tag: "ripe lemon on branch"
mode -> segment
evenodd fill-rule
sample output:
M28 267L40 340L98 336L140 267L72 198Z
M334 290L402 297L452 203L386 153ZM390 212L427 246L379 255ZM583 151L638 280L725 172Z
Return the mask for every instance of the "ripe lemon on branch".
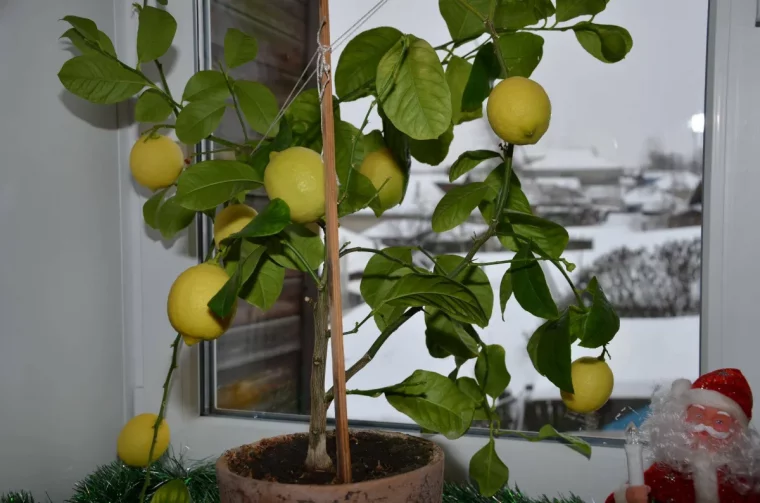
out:
M184 154L180 146L169 137L156 134L152 135L144 134L136 142L131 149L130 158L130 170L137 183L153 191L170 186L177 180L185 164Z
M145 467L162 456L167 449L170 441L170 428L164 419L158 428L156 443L151 460L149 455L157 418L157 414L145 413L136 416L129 420L122 429L117 440L117 453L120 459L127 465L137 467Z
M548 129L551 116L551 104L547 94L541 85L532 80L522 77L512 77L504 80L495 86L491 92L487 103L487 114L490 125L494 131L502 140L515 145L525 145L537 143Z
M391 151L387 148L382 148L369 154L364 158L359 171L368 178L369 178L376 190L379 190L378 199L381 210L384 211L399 204L402 200L403 192L404 176L400 168L396 162Z
M218 249L222 241L228 237L242 230L257 214L256 210L245 204L232 204L219 212L216 216L214 222L214 239Z
M229 279L227 274L220 266L213 264L204 263L192 267L180 274L171 287L168 297L167 308L169 320L173 328L182 335L186 343L190 345L205 340L213 340L219 337L228 329L236 311L236 306L227 318L220 318L214 314L208 306L208 302L213 298Z
M280 198L289 206L291 220L295 223L307 223L315 221L324 215L325 207L324 167L320 154L310 149L303 147L292 147L280 152L273 152L270 156L270 161L266 168L264 176L264 187L270 199Z
M614 376L608 364L603 359L592 357L581 357L573 362L571 366L571 373L574 395L563 391L561 393L562 400L568 409L578 413L591 413L602 407L610 398L614 385Z

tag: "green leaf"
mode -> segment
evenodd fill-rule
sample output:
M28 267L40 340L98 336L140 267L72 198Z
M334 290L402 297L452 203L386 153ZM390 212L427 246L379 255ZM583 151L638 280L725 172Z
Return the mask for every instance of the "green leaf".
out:
M456 381L458 389L468 396L477 404L481 404L485 400L485 396L475 379L468 377L459 377Z
M540 21L553 15L555 11L554 6L550 0L499 0L496 9L494 19L494 24L497 29L508 30L515 30L536 24Z
M193 222L195 218L195 211L185 208L179 204L176 196L169 198L161 204L158 210L157 219L158 227L164 239L170 239Z
M82 54L100 54L99 50L91 45L92 44L99 46L101 51L102 51L113 56L116 56L113 44L109 37L103 31L98 31L100 37L96 40L91 40L89 45L86 38L75 28L69 28L60 38L68 38L75 47L80 50Z
M458 389L456 384L446 377L436 373L422 370L418 370L402 382L385 390L386 399L395 408L408 416L420 426L426 429L438 432L449 439L457 439L469 429L476 405L469 396Z
M223 102L231 95L223 73L213 70L203 70L194 74L188 81L183 92L182 100L189 102L198 101L219 102Z
M477 359L475 367L475 374L477 381L485 393L495 399L502 394L509 384L511 377L506 367L506 357L504 348L499 345L488 345L483 347Z
M270 201L264 209L259 213L242 229L231 236L227 239L264 237L277 234L285 229L290 223L290 211L288 205L282 200L277 198Z
M135 120L142 122L149 122L154 123L161 122L168 118L172 111L172 108L160 92L153 89L148 89L140 95L135 105Z
M336 153L335 166L339 180L342 185L348 183L349 179L349 175L353 176L352 170L358 170L363 162L365 149L364 148L364 137L358 129L350 123L343 121L338 121L335 125L335 151Z
M102 50L108 54L115 57L116 55L115 49L113 43L106 33L99 31L99 43Z
M100 33L95 22L90 19L71 15L68 15L61 19L67 22L84 38L93 42L98 43L100 39Z
M477 298L487 318L491 318L494 300L493 291L490 281L484 271L478 266L473 264L469 264L453 279L467 287ZM435 265L434 272L443 275L447 275L461 265L464 258L457 255L440 255L435 258Z
M516 235L529 240L543 252L551 258L559 258L569 242L569 236L567 230L560 225L548 220L524 212L507 210L504 215L509 222L509 226L497 228L497 234L505 236L509 239L501 242L514 250L518 248L517 243L509 236Z
M377 71L377 87L384 113L399 130L415 140L436 139L447 130L451 122L451 97L442 66L435 51L427 41L408 35L408 49L403 51L403 38L381 59Z
M385 140L384 140L382 132L379 130L373 130L368 134L364 136L364 156L381 149L386 148Z
M532 441L540 441L548 439L559 439L569 447L589 459L591 458L591 446L581 438L565 434L558 432L552 425L548 424L540 428L537 436L533 437Z
M557 22L564 22L579 16L585 15L589 15L593 16L603 11L606 7L608 0L556 0L556 18Z
M440 309L452 318L465 323L473 323L483 327L488 324L488 320L476 296L465 286L453 280L439 276L413 273L400 278L390 290L382 302L394 306L404 306L435 307Z
M478 344L475 338L471 335L472 327L453 320L441 311L436 309L428 309L425 314L426 332L426 344L430 355L436 358L445 358L452 355L466 359L470 359L478 356Z
M449 62L446 68L445 74L447 83L451 93L452 113L452 123L455 125L468 121L480 118L483 116L482 106L473 111L464 111L462 105L464 93L466 88L472 71L473 65L466 60L455 55Z
M505 164L501 163L491 171L484 182L489 186L489 191L484 200L479 206L481 212L485 221L489 224L493 218L493 212L495 208L495 204L505 173ZM532 214L531 206L521 187L519 179L514 171L512 171L509 187L509 192L505 208L505 210L515 211L527 214ZM504 238L499 238L506 247L513 250L517 250L517 247L513 239L509 238L508 244ZM510 229L507 227L496 230L506 231ZM505 221L506 212L502 216L502 221Z
M238 294L243 283L252 275L266 248L263 246L257 246L246 258L239 262L234 273L221 289L212 298L208 304L209 309L214 313L221 318L225 318L230 315L237 302Z
M521 247L514 257L511 268L512 284L515 297L523 309L540 318L551 319L557 318L559 313L548 286L543 271L528 246Z
M148 226L154 229L158 229L158 210L168 189L163 189L152 195L143 205L143 214L144 220Z
M297 255L289 248L280 242L284 241L297 250L305 260L310 270L315 270L321 265L324 260L324 244L320 236L305 226L298 224L293 224L285 228L281 236L281 240L279 241L270 241L269 253L270 257L283 267L296 270L307 271Z
M385 143L393 155L399 167L404 175L402 202L407 190L411 165L410 142L410 137L398 129L390 119L386 115L382 107L378 107L378 111L382 121L383 129L383 134Z
M453 182L486 160L500 157L500 154L496 152L487 150L478 150L474 151L468 151L461 154L451 167L449 173L449 180Z
M276 98L270 89L264 85L257 82L236 80L233 87L241 109L248 123L253 130L263 135L275 136L278 131L277 126L271 126L276 118L279 111L279 106Z
M146 81L139 75L123 68L115 61L99 54L87 54L75 57L65 62L58 74L58 78L66 89L74 94L91 102L101 104L114 104L126 100L141 90L146 85Z
M512 279L512 272L510 267L505 273L502 278L500 285L500 304L502 315L502 320L504 320L504 314L506 307L507 303L513 292Z
M375 201L378 191L368 177L357 171L352 172L345 189L341 185L341 192L339 198L338 215L342 217L353 213L368 206ZM374 208L376 215L378 214L377 208Z
M139 24L137 36L137 53L139 62L143 63L155 60L162 56L168 51L172 44L177 28L177 23L173 16L168 12L164 10L149 6L145 6L140 10L139 17Z
M283 117L279 120L277 133L271 144L272 151L276 152L280 152L292 146L293 142L293 132L287 119Z
M191 210L201 211L213 208L231 199L241 192L256 188L264 182L253 168L248 165L238 161L224 160L209 160L194 165L182 172L177 181L177 201L183 206Z
M248 281L242 287L240 293L240 297L255 306L265 311L271 308L275 303L281 294L284 282L285 274L285 269L279 265L268 256L262 260L260 260L254 272Z
M379 27L362 32L349 41L341 54L335 74L336 91L339 97L345 101L346 97L350 96L350 101L369 95L376 78L378 65L383 56L402 38L403 34L395 28L387 27Z
M476 54L471 72L462 96L462 104L461 109L466 112L475 112L479 111L482 115L483 102L490 94L493 81L498 78L504 78L502 71L495 52L494 46L492 42L488 42L481 47Z
M462 0L439 0L439 10L447 25L450 34L454 41L464 40L477 37L485 32L485 25L484 20L489 14L489 0L463 0L467 3L481 15L476 14L466 7L462 5Z
M167 6L168 4L168 0L157 0L157 3L163 6Z
M579 320L582 324L582 332L579 345L586 348L599 348L609 343L619 331L620 325L619 317L605 295L595 275L589 283L585 291L593 297L591 306L586 314L581 316Z
M160 486L160 487L153 495L149 503L192 503L191 495L183 479L174 479Z
M586 22L581 22L572 27L577 39L585 50L599 60L606 63L614 63L620 61L625 58L632 48L633 42L631 35L627 30L619 26L594 24Z
M386 255L399 260L395 261L375 253L369 260L363 272L360 287L360 292L366 303L373 308L378 307L384 300L399 278L412 272L411 267L406 267L399 262L412 265L412 253L409 247L390 247L380 250Z
M439 202L434 211L432 218L432 230L438 233L444 232L454 228L468 220L472 212L484 198L488 190L488 186L482 182L474 182L469 184L455 187L449 190Z
M229 28L225 34L224 45L224 55L226 64L230 68L234 68L246 63L255 59L258 51L258 45L256 39L235 28Z
M436 166L445 160L449 152L450 145L454 137L452 125L439 137L432 140L417 140L411 139L409 142L410 153L414 158L423 163Z
M502 57L507 69L508 76L512 77L516 76L529 77L538 65L542 58L544 41L542 37L528 32L517 32L515 33L507 33L500 36L498 42Z
M494 496L509 480L509 469L498 456L496 452L494 439L492 437L487 444L473 455L470 461L469 470L469 477L476 482L481 495L487 498Z
M194 101L184 107L177 118L176 125L176 133L179 139L185 144L192 145L199 142L214 132L221 122L226 106L224 102L216 101Z
M567 311L562 316L557 319L547 321L535 331L528 342L527 349L534 367L540 374L548 378L552 383L563 391L574 394L571 372L571 346Z
M319 96L317 89L310 89L300 93L293 101L286 111L284 116L291 125L294 133L301 135L307 133L310 129L314 129L315 133L321 133L321 113Z

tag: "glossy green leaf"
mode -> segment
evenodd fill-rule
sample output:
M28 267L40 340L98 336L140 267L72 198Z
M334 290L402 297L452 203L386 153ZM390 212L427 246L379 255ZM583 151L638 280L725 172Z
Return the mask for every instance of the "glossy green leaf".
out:
M148 89L140 95L135 105L135 120L142 122L147 122L154 123L161 122L167 119L172 112L172 108L160 92L153 89Z
M408 35L408 49L403 52L403 44L398 43L380 61L377 71L377 88L384 113L399 130L415 140L436 139L446 131L451 123L451 97L442 66L434 49L424 40Z
M517 76L530 77L532 73L538 65L542 58L544 41L542 37L528 32L518 32L514 33L506 33L500 36L498 42L502 57L507 69L508 76L513 77Z
M341 186L339 198L338 212L339 218L353 213L370 205L376 198L378 191L374 186L371 180L358 171L353 171L345 188ZM377 216L380 212L373 208Z
M483 111L481 107L473 111L464 111L462 106L463 96L472 71L473 65L466 60L462 58L455 56L448 63L445 74L447 83L451 94L452 112L452 123L455 125L483 117Z
M476 167L484 161L500 157L500 154L496 152L487 150L477 150L475 151L468 151L461 154L451 167L449 173L449 180L453 182Z
M272 152L280 152L290 148L293 144L293 131L287 119L283 117L280 120L277 126L277 133L271 144Z
M486 445L474 454L470 461L469 470L469 477L477 484L480 494L488 499L493 496L509 481L509 469L498 456L496 452L494 439L491 437Z
M475 265L470 264L454 277L453 279L467 287L477 298L487 318L491 318L494 300L493 290L490 281L482 268ZM458 267L465 258L457 255L440 255L435 258L436 264L434 270L437 274L448 275Z
M277 198L270 201L264 209L260 212L242 229L238 232L232 235L229 239L263 237L277 234L285 229L290 223L290 211L288 205L282 200Z
M410 139L409 144L410 152L413 157L420 162L434 166L436 166L443 162L449 153L449 148L454 137L452 125L439 137L432 140L416 140Z
M356 127L349 123L344 121L337 121L335 125L335 165L338 177L341 184L347 184L351 170L358 170L363 162L365 149L364 148L364 136Z
M187 102L198 101L223 102L230 97L230 92L225 77L221 72L213 70L203 70L196 73L188 80L183 93L182 100Z
M339 97L345 100L348 96L350 101L369 95L374 87L379 62L383 57L401 38L403 34L395 28L387 27L379 27L362 32L350 40L341 54L335 74L336 91Z
M485 26L484 19L488 17L490 0L464 0L471 8L464 7L462 0L439 0L439 10L447 25L450 34L453 40L458 41L473 38L483 34L485 31Z
M606 7L608 0L556 0L556 20L559 22L564 22L579 16L586 15L593 16L603 11Z
M364 156L387 147L381 130L374 130L364 136Z
M482 327L488 325L488 320L476 296L465 286L453 280L439 276L414 273L401 277L390 290L382 301L392 306L423 307L432 307L439 308L452 318L465 323L473 323Z
M553 15L555 11L554 6L550 0L498 0L494 18L494 24L497 29L514 30L537 24L538 22L547 18Z
M481 47L476 54L471 72L462 96L462 110L465 112L475 112L479 111L482 114L483 103L490 94L493 83L495 79L505 77L502 73L501 67L496 56L494 46L492 42L488 42Z
M213 208L231 199L241 192L256 188L262 184L262 180L252 167L239 161L223 160L209 160L194 165L182 172L177 181L177 202L189 209L201 211Z
M483 391L488 395L495 399L502 394L509 384L511 377L506 367L506 357L504 348L499 345L487 345L482 348L475 365L475 375L478 383Z
M485 398L484 394L476 380L471 377L460 377L456 380L457 388L467 395L477 404L481 404Z
M168 189L163 189L152 195L143 205L143 214L144 220L148 226L154 229L158 229L158 221L157 217L159 208Z
M417 370L409 377L399 384L385 390L386 400L395 408L409 417L423 428L440 433L450 439L457 439L469 429L476 405L469 396L458 389L456 384L446 377L436 373L422 370Z
M488 186L482 182L474 182L469 184L455 187L449 190L438 203L433 213L432 220L432 230L438 233L444 232L454 228L468 220L472 212L484 198L488 190Z
M269 254L272 259L283 267L296 270L305 271L307 266L311 270L315 270L324 262L324 244L320 236L304 225L296 224L292 224L286 228L281 235L281 240L269 242ZM300 254L306 262L306 267L303 263L296 253L289 247L284 245L283 242L287 243L300 253Z
M529 248L525 246L520 248L514 257L511 268L512 284L514 295L522 308L537 317L548 319L558 318L559 313L548 286L542 269Z
M367 304L373 308L377 307L381 304L400 277L412 273L411 268L402 264L412 264L412 253L410 247L390 247L382 250L384 254L397 260L392 260L382 255L374 254L367 263L363 272L360 287L360 293Z
M502 243L507 244L510 249L516 250L518 246L511 236L516 235L530 241L544 253L553 258L559 258L565 249L569 241L569 236L567 231L564 227L549 220L538 217L534 215L517 211L506 210L504 214L509 226L497 228L497 234L505 236L510 240L502 240Z
M76 28L69 28L60 38L68 38L75 47L80 50L82 54L100 54L100 51L104 52L112 56L116 55L113 44L109 37L102 31L98 31L99 36L97 40L86 39Z
M271 308L275 303L281 294L285 277L285 269L279 265L269 257L266 257L259 261L255 270L247 282L243 284L240 293L240 297L244 299L249 303L265 311Z
M264 246L259 245L241 261L238 262L236 270L225 284L212 298L208 303L209 309L215 314L221 318L225 318L231 314L233 309L237 303L238 294L244 282L246 282L253 273L266 249Z
M61 19L67 22L85 39L95 42L99 42L99 31L95 22L91 19L72 15L68 15Z
M175 195L165 200L159 207L156 219L157 220L158 228L164 239L171 239L179 232L191 224L195 219L195 211L185 208L179 204Z
M192 503L191 495L183 479L174 479L160 486L151 498L150 503Z
M168 51L172 44L177 28L177 23L173 16L167 11L150 6L144 6L139 13L139 23L137 37L137 54L139 63L143 63L155 60L162 56Z
M262 135L275 136L278 131L277 126L271 126L276 118L279 111L279 106L276 98L270 89L264 85L257 82L236 80L233 87L244 116L251 128Z
M66 89L72 93L91 102L101 104L113 104L121 102L131 97L145 87L146 82L141 76L122 67L115 61L99 54L85 54L70 59L65 62L58 74L58 78Z
M499 289L500 295L500 306L502 314L502 320L504 320L504 314L506 307L507 303L513 292L512 279L512 273L511 268L506 271L501 280Z
M102 50L108 54L115 57L116 55L115 49L113 43L106 33L99 31L99 43Z
M255 59L258 51L258 45L256 39L235 28L229 28L225 34L224 45L224 55L226 64L230 68L234 68L251 61Z
M302 135L312 130L316 133L321 132L321 115L319 95L317 89L309 89L300 93L293 101L286 111L285 116L292 128L295 134Z
M591 306L585 314L579 317L577 321L581 323L582 328L579 346L587 348L598 348L607 344L612 340L619 330L620 326L620 320L617 314L605 295L595 276L589 282L586 292L592 296L592 302Z
M478 206L485 221L490 223L493 218L493 212L495 208L495 203L502 185L505 172L505 164L501 163L493 169L486 178L484 183L490 187L484 201ZM505 208L506 211L515 211L528 214L532 214L531 206L521 187L519 179L514 171L512 171L509 187L509 191ZM510 239L509 246L504 246L510 249L517 250L516 244ZM504 222L506 213L504 213L502 220ZM502 239L503 244L506 242Z
M633 41L629 32L624 28L612 25L602 25L583 22L575 25L573 29L577 39L581 45L585 50L596 58L606 63L614 63L623 60L633 47Z
M465 325L453 320L439 310L431 308L426 310L425 316L426 332L425 330L426 344L430 355L436 358L445 358L452 355L466 359L475 358L478 354L478 343L471 333L472 329L469 325Z
M199 142L214 132L220 124L223 117L226 106L224 102L202 100L204 101L194 101L184 107L177 118L176 125L176 133L180 141L186 144L191 145Z
M535 331L528 342L527 349L534 367L540 374L545 376L556 386L562 390L570 393L574 392L571 373L571 344L570 340L568 316L566 312L557 319L547 321Z
M552 425L548 424L540 428L536 440L539 441L549 439L558 439L567 445L572 449L590 459L592 451L591 446L584 440L578 437L561 433L556 430Z

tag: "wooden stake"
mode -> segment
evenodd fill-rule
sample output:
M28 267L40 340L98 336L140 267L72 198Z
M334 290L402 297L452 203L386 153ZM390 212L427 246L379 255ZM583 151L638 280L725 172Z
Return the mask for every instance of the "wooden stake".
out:
M325 207L328 285L331 306L330 313L330 324L334 397L336 422L337 456L338 465L337 469L338 481L345 484L351 482L351 464L346 403L346 389L342 318L342 304L340 275L337 204L338 200L337 179L335 164L335 149L332 83L330 76L331 53L328 49L324 54L324 62L329 70L321 76L323 95L321 105L323 145L323 158L325 169ZM320 44L324 47L330 47L329 0L320 0L320 16L322 23L320 34Z

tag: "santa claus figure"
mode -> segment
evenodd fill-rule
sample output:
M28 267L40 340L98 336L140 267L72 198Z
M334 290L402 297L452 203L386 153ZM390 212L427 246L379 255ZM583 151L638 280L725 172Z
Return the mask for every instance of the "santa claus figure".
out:
M641 432L646 440L654 462L645 473L643 486L623 486L607 498L607 503L646 503L652 501L663 503L760 503L760 467L758 463L757 435L749 426L753 403L751 390L743 374L737 369L721 369L704 375L692 383L684 379L675 381L669 390L656 394L652 402L650 415L642 425Z

